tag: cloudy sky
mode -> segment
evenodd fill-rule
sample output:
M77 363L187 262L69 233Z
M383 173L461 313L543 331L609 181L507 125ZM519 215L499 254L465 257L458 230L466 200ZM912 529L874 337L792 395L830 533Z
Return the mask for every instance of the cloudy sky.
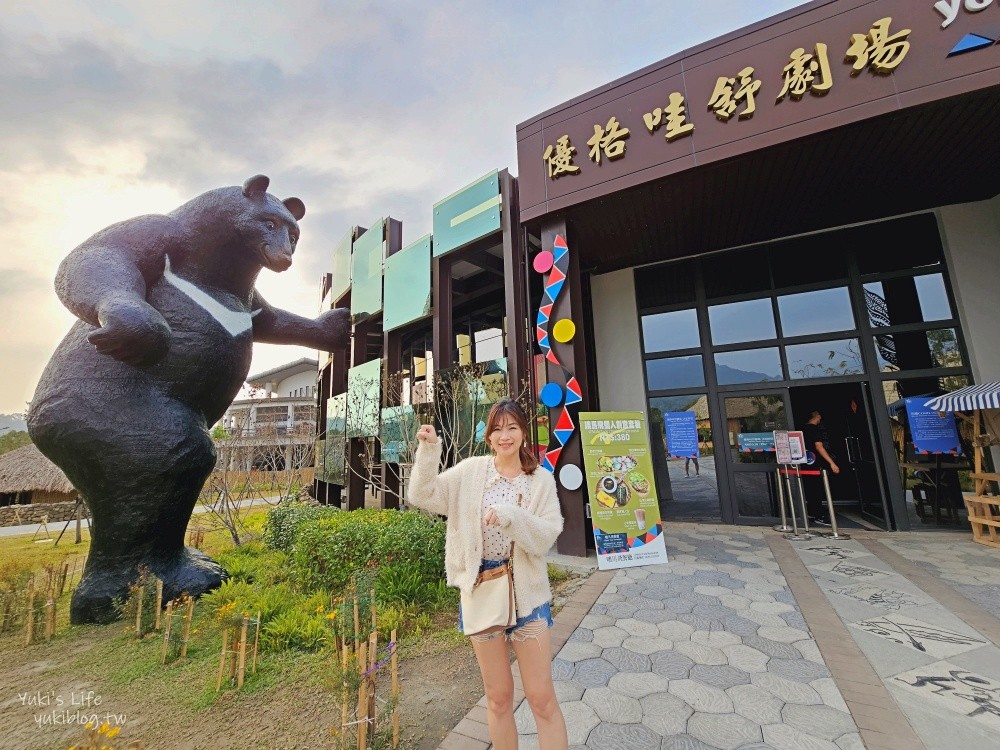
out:
M58 263L74 246L110 223L146 213L166 213L203 190L241 182L254 173L268 174L275 195L302 197L308 210L294 268L280 275L263 272L258 285L269 302L308 316L316 313L319 279L335 242L352 226L389 214L403 222L404 244L430 231L432 203L494 168L516 168L515 125L528 117L678 51L800 4L794 0L659 0L655 2L443 2L407 0L175 1L8 0L0 17L0 175L4 193L0 205L0 412L23 412L45 363L73 320L54 295L52 281ZM314 353L293 347L257 346L253 372Z

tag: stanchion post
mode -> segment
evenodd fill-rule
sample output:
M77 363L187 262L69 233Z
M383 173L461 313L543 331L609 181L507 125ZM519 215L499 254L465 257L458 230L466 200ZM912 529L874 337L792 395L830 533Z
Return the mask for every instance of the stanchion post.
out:
M851 537L847 534L840 534L838 528L827 471L823 468L822 476L826 497L828 512L831 521L832 533L827 537L834 540L849 540Z
M792 528L788 526L785 508L785 503L784 490L782 484L782 480L781 465L776 471L779 505L781 524L774 527L775 530L784 533L793 532Z
M807 539L812 538L815 534L811 531L809 527L807 506L800 469L800 465L796 464L796 476L800 499L800 505L803 517L803 536Z

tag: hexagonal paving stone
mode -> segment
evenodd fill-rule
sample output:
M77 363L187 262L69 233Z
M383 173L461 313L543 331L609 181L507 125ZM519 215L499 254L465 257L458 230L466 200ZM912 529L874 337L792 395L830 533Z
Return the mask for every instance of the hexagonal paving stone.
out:
M584 695L583 700L594 709L603 722L622 724L636 723L641 722L643 714L642 708L638 699L619 694L607 688L589 688Z
M625 639L622 647L639 654L649 655L660 651L673 649L674 643L671 641L658 637L632 637Z
M523 701L519 707L514 712L515 723L517 727L518 734L522 735L537 734L537 727L534 718L527 701Z
M727 631L744 639L756 635L759 628L759 624L738 615L732 614L727 617L722 621L722 625Z
M642 609L635 613L634 618L641 621L656 624L674 620L675 613L669 610L658 610Z
M767 671L767 663L770 657L757 650L745 645L739 645L727 646L722 649L726 655L730 665L748 673L760 672Z
M808 627L803 616L796 611L780 614L779 616L788 626L794 628L807 631Z
M849 711L848 707L840 691L832 678L823 678L812 681L810 685L820 696L824 704L845 712Z
M760 726L737 714L716 715L697 713L689 720L687 728L688 733L705 742L710 743L724 750L733 750L742 745L763 740Z
M620 619L631 618L639 609L636 604L629 602L620 602L607 605L607 614Z
M613 626L617 620L615 618L604 615L595 615L589 612L583 619L580 624L580 627L592 630L602 627Z
M591 707L581 700L560 704L567 725L569 745L582 745L586 744L588 737L593 729L600 724L600 719Z
M617 620L616 626L633 636L655 636L659 635L658 628L654 625L634 619Z
M659 750L662 739L655 733L647 727L641 724L614 724L602 723L591 732L588 742L589 747L601 750Z
M765 627L758 628L758 635L773 641L789 644L793 643L797 641L810 638L807 632L795 628L785 627Z
M685 614L690 613L695 605L689 600L678 597L672 597L664 600L664 608L678 614Z
M762 627L777 628L782 628L787 627L787 623L781 616L752 611L744 611L740 616L750 620Z
M712 597L719 597L731 594L732 593L730 589L724 587L709 585L700 585L695 587L695 592Z
M724 691L718 688L688 679L682 680L670 680L668 692L683 700L697 712L710 713L732 713L734 709L733 701Z
M687 678L694 663L691 659L675 651L662 651L651 655L651 670L656 673L670 680Z
M651 668L651 664L649 656L631 651L625 648L613 647L604 649L602 657L615 666L619 672L636 672L640 673L649 672Z
M769 672L751 674L751 683L766 690L784 702L806 705L823 703L819 694L809 685L790 680Z
M863 741L858 733L851 733L853 734L848 734L836 740L836 745L842 750L866 750Z
M734 703L736 712L759 725L782 722L781 710L784 705L782 701L766 691L754 685L740 685L730 688L726 691Z
M720 604L723 606L736 611L744 610L748 609L751 603L750 599L741 595L731 593L719 597Z
M778 615L789 612L795 611L795 608L790 605L778 602L755 602L750 605L751 610L767 614Z
M689 640L692 633L695 632L693 627L685 623L671 619L673 620L659 623L658 630L660 637L673 641L680 641Z
M566 702L577 701L581 700L585 691L585 687L571 680L560 680L554 682L554 686L558 701L561 705Z
M570 641L585 642L591 642L593 639L593 631L586 628L577 628L570 636L568 640Z
M723 620L694 614L677 614L676 619L687 624L691 625L693 629L698 630L723 629Z
M690 641L698 644L715 648L721 648L742 643L742 639L734 634L719 630L711 630L709 631L696 631L691 634Z
M693 709L680 699L664 691L644 696L640 701L643 712L642 723L661 736L666 737L676 734L684 733L688 719L693 714Z
M719 665L728 664L728 660L725 654L721 649L705 646L689 641L683 641L675 644L674 650L690 658L694 663L709 665Z
M805 733L821 737L827 740L834 741L843 735L858 731L857 727L850 714L835 709L825 705L798 705L790 704L783 707L782 714L785 724L796 728Z
M597 658L577 662L573 677L574 681L586 687L597 687L606 686L609 679L618 672L615 667L604 659Z
M568 641L558 653L558 657L569 662L577 662L586 659L600 657L603 649L602 645L599 643L576 641Z
M781 658L792 659L796 658L800 655L797 649L788 644L782 643L758 636L743 637L743 643L773 658Z
M819 663L825 663L820 651L816 642L812 640L804 640L791 644L799 651L803 658Z
M682 734L664 738L661 746L661 750L719 750L715 745L707 745L696 738L688 734Z
M552 661L552 674L553 680L567 680L571 679L575 670L575 664L557 657Z
M773 724L762 727L764 741L777 750L840 750L837 745L832 742L804 733L792 727L781 724Z
M798 682L808 683L814 680L831 676L825 665L800 658L791 660L783 659L771 659L768 664L767 671Z
M628 635L626 632L614 626L599 628L593 631L593 644L602 648L621 646L622 642Z
M664 607L662 599L656 598L650 598L644 594L643 596L635 597L631 600L639 606L640 611L650 609L662 610Z
M724 690L736 685L746 684L750 682L749 674L741 670L728 665L711 666L698 664L690 672L690 679L703 682L720 688Z
M640 699L655 693L665 693L668 688L668 680L656 673L620 673L612 676L608 683L609 688L629 697Z

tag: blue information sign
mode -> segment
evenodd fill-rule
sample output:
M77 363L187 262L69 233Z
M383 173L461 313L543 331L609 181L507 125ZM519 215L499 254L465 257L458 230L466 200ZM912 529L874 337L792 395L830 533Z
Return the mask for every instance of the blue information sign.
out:
M698 436L695 413L688 411L683 412L669 412L664 415L666 430L668 453L673 458L696 458L700 457L698 442Z
M773 432L761 432L757 433L738 433L738 440L741 452L776 452L775 441Z
M926 407L927 397L905 398L906 410L915 453L919 455L961 455L961 450L954 416L952 412L939 413Z

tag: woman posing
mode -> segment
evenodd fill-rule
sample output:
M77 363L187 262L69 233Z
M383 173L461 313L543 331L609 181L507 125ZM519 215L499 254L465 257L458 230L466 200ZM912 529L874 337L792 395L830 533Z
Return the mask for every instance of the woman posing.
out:
M564 526L553 476L545 470L538 470L538 463L527 442L528 427L525 413L515 401L503 400L494 405L487 418L486 438L493 455L469 458L439 474L441 444L432 425L422 425L417 434L419 442L408 486L407 502L415 506L447 517L445 562L447 583L469 594L480 572L504 563L514 542L513 563L517 619L514 626L504 631L470 637L480 667L488 704L489 733L495 750L517 750L518 736L513 715L514 687L507 642L512 645L519 665L525 696L535 718L541 750L567 750L567 730L551 678L551 597L545 557Z

